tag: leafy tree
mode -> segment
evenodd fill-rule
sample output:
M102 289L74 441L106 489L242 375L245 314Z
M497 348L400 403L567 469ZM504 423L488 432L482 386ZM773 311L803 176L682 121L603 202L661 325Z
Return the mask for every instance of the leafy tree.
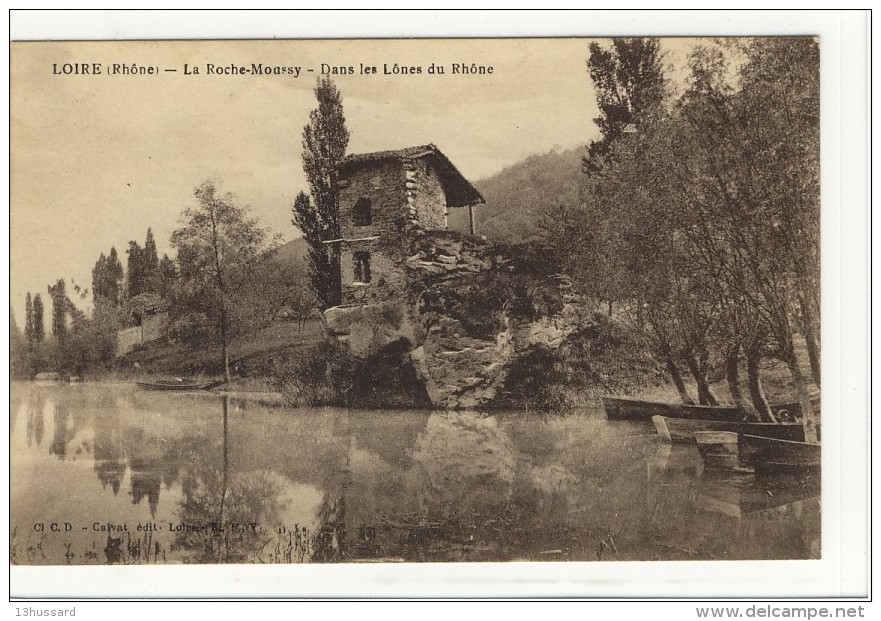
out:
M33 345L27 342L26 335L19 329L12 308L10 304L10 339L9 343L10 355L10 377L28 376L31 372L33 356Z
M44 308L41 296L38 292L34 297L33 302L33 314L34 336L35 342L39 343L43 341L45 337Z
M631 126L635 129L657 112L665 96L665 83L662 69L659 41L655 38L615 38L608 49L595 42L590 44L590 56L587 64L588 72L595 88L600 116L593 119L601 133L601 139L590 143L587 157L583 161L586 172L597 172L601 166L600 159L607 154L611 145Z
M166 299L170 297L173 285L177 277L177 268L174 261L166 254L164 254L158 265L159 285L157 292Z
M628 290L626 267L623 263L628 241L624 237L635 199L627 193L618 197L618 204L602 199L603 181L595 178L603 170L606 161L615 157L614 145L626 137L643 130L663 116L666 91L658 39L651 38L615 38L608 47L595 42L591 44L587 68L596 93L600 115L593 120L600 130L601 138L590 143L582 168L588 175L580 204L570 209L569 217L563 220L573 225L548 238L556 238L556 254L560 262L567 266L571 277L582 284L582 291L598 302L606 305L611 317L615 304L627 303L633 290ZM642 308L643 304L636 301L636 309Z
M340 304L341 299L340 280L340 244L326 244L322 242L340 239L340 231L338 219L339 207L339 193L337 185L337 169L345 154L350 134L346 125L340 93L331 79L326 77L319 79L314 92L319 106L310 112L310 122L303 128L303 165L312 198L301 192L293 203L293 223L301 230L309 245L309 257L313 287L325 308Z
M66 291L65 281L59 278L54 285L48 286L48 292L52 301L52 333L61 344L67 339L68 333L67 319L70 306Z
M107 298L107 292L105 283L107 268L107 259L102 251L92 270L92 289L94 302L96 306L103 303Z
M28 349L31 350L35 342L34 312L32 298L29 291L26 296L26 307L25 330L25 339Z
M188 208L182 214L181 227L173 232L171 242L177 251L180 270L175 304L172 308L179 318L189 315L202 315L210 322L211 334L220 345L225 378L229 382L229 343L233 337L260 327L249 310L261 302L253 299L254 292L260 288L254 277L262 263L270 258L274 240L267 249L267 231L258 227L255 219L250 218L246 208L238 205L230 194L219 194L212 182L206 181L195 190L196 206Z
M129 241L127 268L127 289L128 297L132 298L144 292L145 286L146 273L144 267L144 251L136 241Z
M142 267L144 275L144 292L156 293L160 286L159 259L155 240L151 228L148 228L142 255Z
M114 246L108 255L101 254L92 271L92 292L95 305L105 305L118 306L120 302L119 297L120 283L125 275Z

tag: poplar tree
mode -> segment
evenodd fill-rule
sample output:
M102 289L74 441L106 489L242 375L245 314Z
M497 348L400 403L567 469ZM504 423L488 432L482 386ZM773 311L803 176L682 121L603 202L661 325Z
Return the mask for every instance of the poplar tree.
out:
M42 342L45 337L44 314L44 307L41 296L38 292L34 297L33 302L33 313L34 335L35 342Z
M144 292L150 292L154 293L158 292L160 283L159 264L159 260L155 240L151 229L149 227L146 235L145 244L142 253L143 286Z
M293 222L302 232L309 246L308 257L312 284L324 308L338 305L341 300L340 273L340 243L323 244L340 238L339 215L339 192L337 184L337 168L345 156L350 134L346 125L340 93L331 79L326 77L319 79L314 92L319 106L310 112L310 122L303 128L302 151L303 167L310 189L311 197L301 192L296 198L293 205Z
M32 299L30 292L28 292L26 296L25 334L26 343L30 350L33 346L35 341L34 320L34 311Z
M68 335L67 324L67 316L69 309L69 305L67 296L65 283L63 279L58 279L55 285L48 286L48 292L52 300L53 307L52 312L52 334L60 341L65 341Z

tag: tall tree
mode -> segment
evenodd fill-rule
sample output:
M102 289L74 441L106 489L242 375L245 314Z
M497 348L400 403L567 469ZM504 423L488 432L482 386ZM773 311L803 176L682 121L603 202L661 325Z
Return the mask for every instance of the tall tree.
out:
M128 297L133 298L144 292L145 288L144 252L139 243L131 239L127 252L128 256L127 267L128 284L127 289Z
M659 41L655 38L614 38L608 48L595 42L590 44L590 55L587 65L589 75L594 85L600 116L593 119L602 134L600 140L592 141L588 148L588 157L584 159L585 172L597 172L601 165L601 158L607 154L611 145L631 126L635 129L659 109L665 95L665 83L662 69Z
M314 92L319 106L310 112L310 122L303 129L302 151L303 167L310 188L311 198L302 193L297 196L293 206L293 222L302 232L309 245L310 278L324 308L337 305L341 302L340 277L340 243L323 244L327 241L338 240L340 235L338 216L339 212L339 192L337 184L337 169L345 154L350 135L346 125L340 93L331 79L326 77L319 79Z
M107 298L105 285L107 268L107 258L102 251L92 270L92 283L93 301L96 306L105 302Z
M666 89L658 40L653 38L615 38L607 45L591 43L587 69L595 91L600 115L593 119L600 131L600 139L590 142L587 157L583 158L582 169L588 175L581 202L572 218L577 224L564 231L557 246L557 260L569 267L570 275L582 284L583 291L597 302L603 304L611 315L616 304L626 304L633 299L625 281L627 274L623 259L628 241L624 238L625 222L630 216L634 196L624 196L624 201L609 202L596 195L605 191L599 185L605 182L596 179L607 161L616 151L613 146L625 137L644 130L662 115ZM634 307L641 309L644 305L637 300Z
M35 342L34 311L32 299L30 292L28 292L26 296L26 306L25 329L25 338L28 349L32 349Z
M260 286L254 279L262 263L270 258L274 242L267 244L267 231L258 227L256 220L250 217L247 208L238 205L230 194L219 194L213 183L206 181L195 190L196 206L188 208L183 212L181 226L172 233L171 243L177 251L180 270L177 304L172 308L178 313L206 317L209 321L212 334L220 344L225 380L230 381L229 360L229 345L232 338L258 327L249 311L254 304L259 304Z
M67 318L69 310L69 301L66 292L66 287L64 279L58 279L54 285L48 286L48 292L52 301L52 334L61 342L66 341L68 336Z
M101 253L92 270L92 292L95 305L107 305L115 307L119 305L120 284L125 275L114 246L108 255Z
M114 306L119 306L120 302L120 289L124 280L124 269L116 251L115 247L111 247L106 264L106 275L107 281L106 286L106 293L108 298Z
M152 231L149 227L146 235L145 244L142 253L142 264L144 284L144 292L149 292L154 293L158 292L160 281L158 252Z
M35 342L41 342L45 339L44 307L41 296L38 292L34 297L33 302L33 313L34 335Z
M165 253L158 264L159 286L157 293L166 299L171 296L172 287L174 282L177 277L177 268L174 261Z

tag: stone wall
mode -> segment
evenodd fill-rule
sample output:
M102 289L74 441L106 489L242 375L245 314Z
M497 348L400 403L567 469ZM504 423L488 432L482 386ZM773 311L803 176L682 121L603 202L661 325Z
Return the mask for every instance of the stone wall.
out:
M340 210L339 219L341 232L343 239L356 239L368 237L379 236L376 246L386 251L399 247L405 200L402 164L396 160L384 160L377 162L369 162L350 172L339 182L340 192ZM354 226L354 206L361 197L371 200L372 224L365 226Z
M127 353L138 345L163 337L166 331L168 324L168 319L166 314L161 314L147 317L142 321L142 325L121 330L117 332L117 348L116 355L121 356Z
M347 305L383 302L401 297L407 288L403 267L405 256L403 248L408 226L424 230L445 229L447 224L446 198L438 176L432 166L424 159L402 161L390 159L364 163L359 167L349 171L340 182L340 225L342 239L359 241L342 243L341 265L342 304ZM356 283L354 277L355 252L369 252L371 279L370 283ZM365 198L371 201L371 225L355 226L355 207L358 201Z
M416 209L416 219L420 227L426 230L447 230L447 213L446 196L438 176L433 167L423 158L404 165L408 193Z
M402 271L400 267L402 230L404 221L404 175L401 163L395 159L367 163L349 172L340 182L340 228L343 239L364 241L343 243L341 251L341 270L342 304L347 305L381 302L400 293L404 286ZM370 283L354 283L354 252L369 252L371 277ZM355 226L354 221L355 204L363 197L371 201L371 225ZM362 239L375 237L379 239Z

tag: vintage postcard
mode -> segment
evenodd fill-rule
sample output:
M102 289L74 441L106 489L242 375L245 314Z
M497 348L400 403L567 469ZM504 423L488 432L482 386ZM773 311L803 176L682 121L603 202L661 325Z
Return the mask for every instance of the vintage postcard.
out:
M502 563L532 567L666 566L750 569L750 562L828 560L829 454L839 437L837 404L820 393L827 377L821 287L821 36L252 40L15 41L10 46L10 565L23 566L164 566L344 565L349 566Z

